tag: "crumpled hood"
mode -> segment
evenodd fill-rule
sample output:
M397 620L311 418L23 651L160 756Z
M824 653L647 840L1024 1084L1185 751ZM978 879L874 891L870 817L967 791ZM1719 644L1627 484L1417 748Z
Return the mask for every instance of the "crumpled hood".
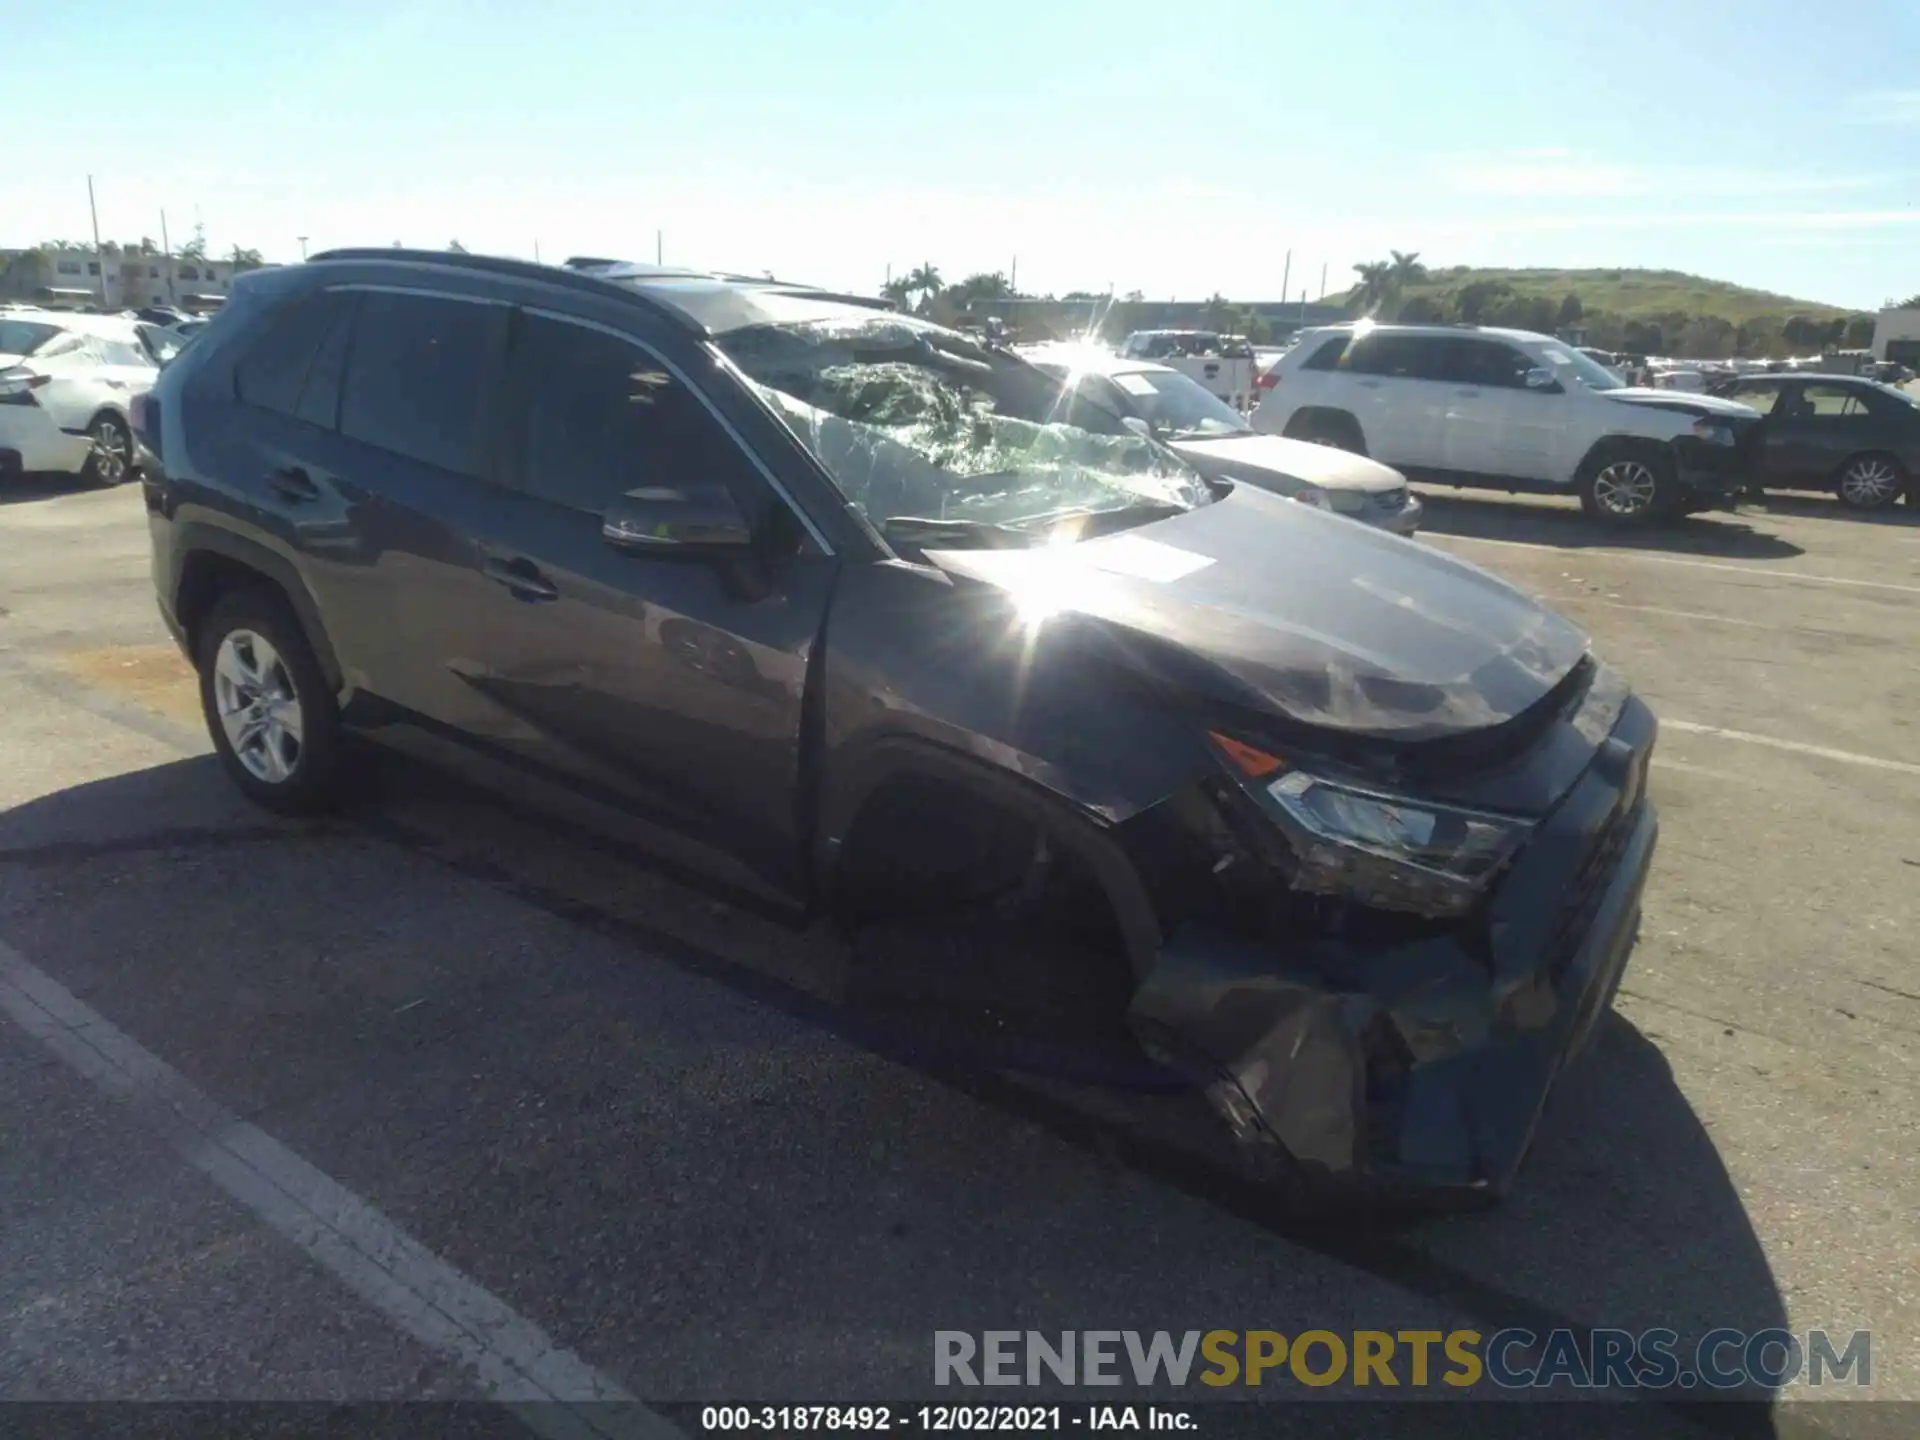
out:
M1244 478L1253 484L1290 479L1325 489L1355 490L1372 493L1401 489L1407 482L1399 472L1376 461L1335 448L1282 437L1249 433L1245 435L1169 442L1171 448L1209 475Z
M1218 503L1121 533L1069 546L929 552L928 559L947 572L1003 589L1030 625L1093 622L1113 656L1173 692L1352 734L1401 741L1433 739L1502 724L1535 704L1580 661L1588 645L1581 631L1493 575L1444 553L1244 485Z
M1712 415L1738 420L1760 420L1760 412L1743 403L1701 392L1690 392L1641 387L1623 389L1603 392L1608 399L1624 403L1678 410L1697 415Z

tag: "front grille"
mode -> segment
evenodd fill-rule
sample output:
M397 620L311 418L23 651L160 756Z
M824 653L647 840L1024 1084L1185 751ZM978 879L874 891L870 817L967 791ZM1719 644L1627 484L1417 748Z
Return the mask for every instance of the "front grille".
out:
M1556 983L1562 978L1590 928L1602 898L1633 833L1642 797L1639 785L1624 795L1564 896L1546 945L1549 973Z
M1374 507L1382 512L1391 513L1397 512L1405 507L1408 497L1407 487L1402 486L1395 489L1372 494L1371 500Z

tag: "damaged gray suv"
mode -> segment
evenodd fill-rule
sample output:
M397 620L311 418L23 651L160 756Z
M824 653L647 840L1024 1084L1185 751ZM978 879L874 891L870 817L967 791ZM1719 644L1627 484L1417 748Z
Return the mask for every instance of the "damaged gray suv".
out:
M1633 940L1657 825L1644 787L1656 722L1573 626L1471 564L1256 489L1205 477L1121 416L1005 351L864 301L799 285L625 265L564 269L460 255L365 249L245 276L200 340L168 367L135 422L154 462L145 480L159 607L199 672L210 735L231 778L261 805L296 813L331 801L360 731L592 819L735 891L851 929L848 1005L1032 1038L1032 1054L1123 1054L1201 1097L1262 1175L1490 1194L1514 1176L1558 1069L1609 1006Z

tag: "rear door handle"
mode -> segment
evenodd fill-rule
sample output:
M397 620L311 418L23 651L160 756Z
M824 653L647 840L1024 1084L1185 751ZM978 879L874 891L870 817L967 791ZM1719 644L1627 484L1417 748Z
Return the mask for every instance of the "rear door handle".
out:
M539 569L532 561L523 557L507 558L491 557L484 562L483 573L490 579L508 589L516 598L528 601L544 601L558 598L558 589Z
M296 466L289 466L270 471L268 477L269 487L282 498L295 503L302 503L317 500L320 496L320 491L303 468Z

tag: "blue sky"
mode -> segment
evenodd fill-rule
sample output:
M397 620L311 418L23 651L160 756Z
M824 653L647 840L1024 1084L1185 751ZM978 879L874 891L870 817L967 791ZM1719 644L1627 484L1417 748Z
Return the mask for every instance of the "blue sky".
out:
M1867 308L1920 290L1920 7L1909 0L1850 0L1822 9L1780 0L1490 4L1464 0L1358 0L1197 6L1170 0L870 0L817 6L804 0L384 0L64 1L11 6L0 21L10 115L47 121L0 158L0 245L88 236L85 175L94 174L105 237L156 236L163 207L176 244L200 217L215 248L245 243L278 260L333 244L403 242L557 258L582 251L648 258L660 229L667 259L873 289L887 273L932 260L948 278L1017 264L1023 290L1138 289L1152 296L1274 298L1291 248L1291 292L1344 286L1354 261L1414 249L1429 263L1642 266L1682 269L1812 299Z

